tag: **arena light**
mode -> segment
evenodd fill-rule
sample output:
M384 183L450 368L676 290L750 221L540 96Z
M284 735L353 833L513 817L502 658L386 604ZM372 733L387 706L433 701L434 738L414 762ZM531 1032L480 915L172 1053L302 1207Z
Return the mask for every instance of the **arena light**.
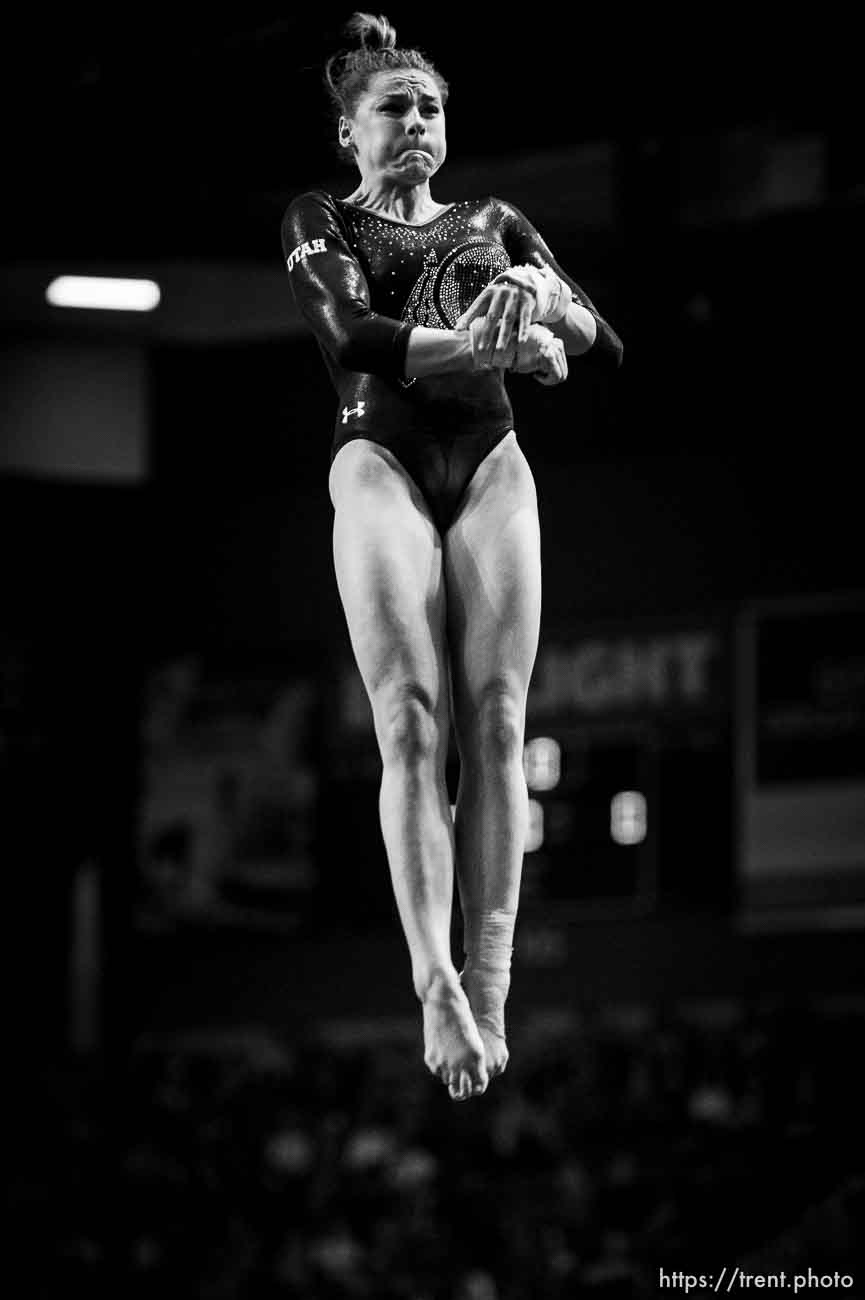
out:
M628 790L618 792L611 801L610 810L610 835L614 842L623 846L631 846L644 842L647 832L647 802L645 796L638 791Z
M527 784L530 789L540 792L549 791L557 786L561 777L561 749L557 741L548 737L537 737L527 743L524 750L524 770Z
M544 840L544 809L538 801L529 798L528 805L529 817L525 848L526 853L534 852L542 847Z
M46 290L46 300L54 306L70 308L127 311L153 311L162 298L159 287L153 280L87 276L64 275L54 279Z

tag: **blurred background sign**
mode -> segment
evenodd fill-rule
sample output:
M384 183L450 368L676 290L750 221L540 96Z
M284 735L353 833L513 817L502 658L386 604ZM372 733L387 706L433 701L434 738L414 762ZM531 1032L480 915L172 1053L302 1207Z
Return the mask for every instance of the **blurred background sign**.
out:
M729 703L727 683L728 656L726 634L720 623L674 624L633 620L619 629L592 629L584 636L547 634L541 646L529 696L528 715L531 722L564 716L588 722L616 717L653 717L659 720L720 713Z
M186 655L157 666L150 675L143 717L143 783L140 825L140 923L161 926L183 920L276 927L296 926L318 877L313 854L318 777L311 760L317 691L313 678L250 663L214 666L202 656Z
M739 634L738 744L739 862L742 902L752 921L770 923L786 919L801 923L807 907L808 923L857 923L865 910L865 595L851 595L805 600L767 602L750 608L741 618Z
M726 619L720 615L693 620L633 618L622 623L592 622L578 632L566 628L544 630L528 697L527 722L529 728L549 720L585 724L654 719L660 726L724 717L731 707L729 633ZM352 664L347 662L340 678L338 700L338 727L344 736L373 735L371 713L359 675Z

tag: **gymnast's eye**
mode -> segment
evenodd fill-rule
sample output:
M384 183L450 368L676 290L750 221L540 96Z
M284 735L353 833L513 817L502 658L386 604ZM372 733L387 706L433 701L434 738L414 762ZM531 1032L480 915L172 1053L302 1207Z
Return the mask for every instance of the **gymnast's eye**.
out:
M403 100L397 101L389 100L380 105L380 111L401 113L405 111L408 105L408 101ZM426 115L434 116L439 114L441 110L439 105L432 103L423 104L422 112Z

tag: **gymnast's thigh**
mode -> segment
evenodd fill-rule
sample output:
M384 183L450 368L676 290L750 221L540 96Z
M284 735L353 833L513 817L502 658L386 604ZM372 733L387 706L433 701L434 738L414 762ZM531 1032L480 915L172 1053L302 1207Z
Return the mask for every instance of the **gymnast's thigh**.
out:
M446 613L441 540L424 499L408 474L390 450L368 439L354 439L339 449L331 468L329 484L334 513L333 549L337 583L356 660L373 707L377 730L401 695L413 696L429 707L447 733L449 694L445 624Z
M473 476L455 519L445 537L445 568L448 598L449 638L456 728L464 737L488 694L507 696L522 715L538 644L541 602L541 556L536 490L530 468L512 431L489 453Z

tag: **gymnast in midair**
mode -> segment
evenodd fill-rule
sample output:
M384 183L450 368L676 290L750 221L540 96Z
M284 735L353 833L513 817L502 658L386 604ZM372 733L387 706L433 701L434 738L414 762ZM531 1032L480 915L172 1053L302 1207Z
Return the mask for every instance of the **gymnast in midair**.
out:
M356 661L369 697L382 764L380 819L395 897L410 956L414 989L423 1009L424 1061L457 1101L481 1094L509 1060L504 1021L529 808L522 761L527 692L538 645L541 597L540 539L535 481L517 438L504 378L506 372L529 374L548 386L566 381L569 357L614 368L621 362L621 341L519 210L495 196L439 204L429 186L445 160L447 83L421 51L400 48L388 19L357 12L346 27L353 44L328 60L324 75L335 109L339 146L360 175L357 186L342 199L320 190L301 194L289 206L282 224L283 248L295 301L319 343L338 397L328 483L334 510L333 552L337 582ZM460 973L451 959L450 930L455 876L463 918L465 961ZM452 818L444 774L451 723L461 763L456 809Z

